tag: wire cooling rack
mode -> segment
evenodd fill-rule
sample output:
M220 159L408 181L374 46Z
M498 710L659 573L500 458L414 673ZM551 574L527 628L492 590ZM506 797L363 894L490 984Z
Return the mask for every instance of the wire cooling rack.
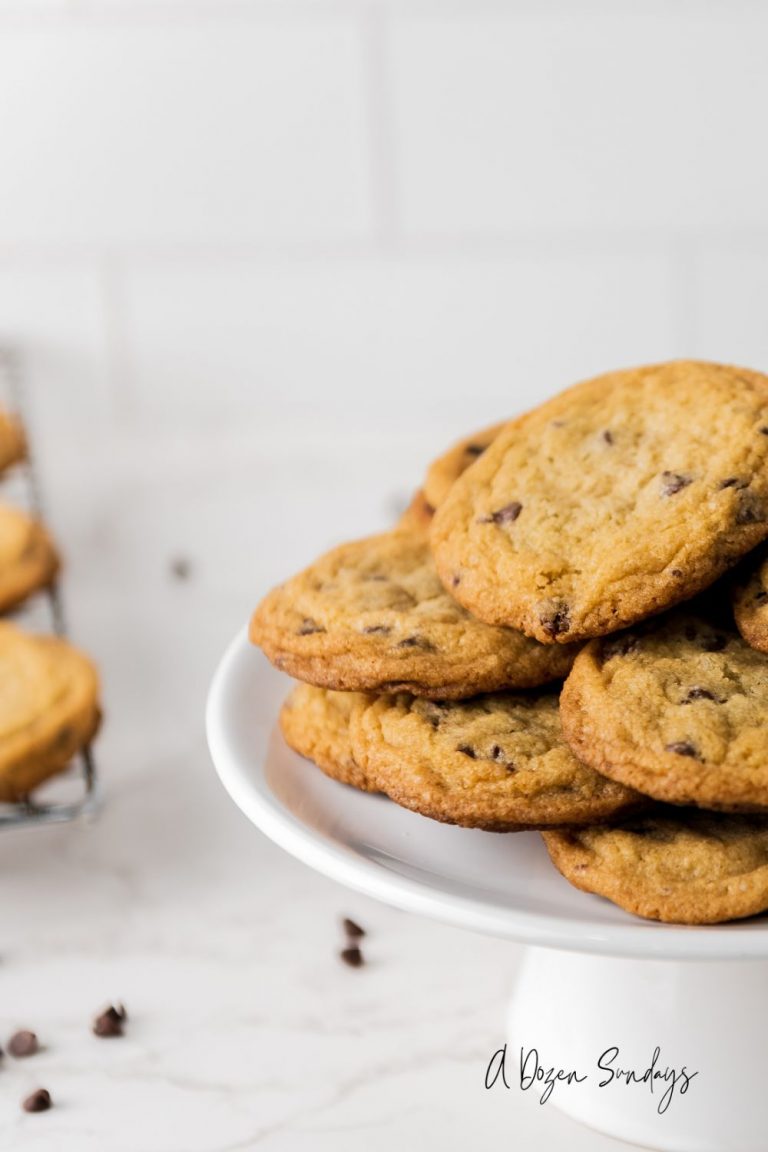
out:
M72 768L41 787L36 798L13 804L0 804L0 830L69 821L93 813L98 805L97 771L93 752L90 746L80 752L73 762ZM31 515L41 520L45 519L40 483L35 461L34 444L27 419L26 391L23 359L16 349L0 345L0 405L20 417L26 433L28 445L26 459L0 477L0 498L23 508ZM13 617L22 627L67 638L66 618L59 584L55 581L49 588L32 597Z

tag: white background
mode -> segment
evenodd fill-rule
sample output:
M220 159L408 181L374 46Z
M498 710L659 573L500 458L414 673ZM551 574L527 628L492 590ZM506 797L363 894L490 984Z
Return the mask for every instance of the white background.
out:
M36 1065L3 1071L0 1128L9 1146L40 1149L212 1152L256 1146L274 1152L406 1147L615 1148L532 1105L486 1095L479 1086L484 1062L497 1043L515 955L509 946L441 928L354 899L279 855L239 818L212 778L201 729L205 688L220 651L265 589L333 542L389 524L431 457L456 435L510 414L580 377L608 368L684 354L768 366L765 6L755 2L483 0L0 0L0 336L25 352L34 428L52 523L68 556L67 589L74 635L100 659L108 720L99 748L108 806L97 827L4 837L0 846L0 1025L35 1025L50 1045ZM336 965L336 915L351 910L373 928L371 968L352 974ZM87 1035L88 1016L110 997L125 997L133 1014L130 1039L106 1048ZM43 1080L59 1103L47 1116L22 1117L17 1097ZM173 581L168 564L180 555L192 563L189 582Z

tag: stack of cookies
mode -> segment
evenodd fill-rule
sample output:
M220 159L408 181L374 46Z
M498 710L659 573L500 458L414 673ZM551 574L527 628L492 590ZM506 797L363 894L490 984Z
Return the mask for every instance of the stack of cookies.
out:
M298 680L281 713L281 728L289 745L342 783L388 795L393 801L433 819L496 832L540 829L554 864L571 883L641 916L680 923L714 923L768 911L768 554L760 545L768 539L768 376L709 363L675 362L606 375L575 386L529 413L466 438L434 463L401 521L393 531L340 546L266 596L252 617L251 636L275 665Z
M99 724L98 683L94 667L85 656L60 638L27 633L5 619L0 620L0 803L24 801L36 786L67 767L75 754L90 742ZM20 608L33 594L52 585L59 569L59 560L54 544L43 525L12 505L0 504L0 617ZM0 475L25 458L27 445L22 427L16 419L0 410Z

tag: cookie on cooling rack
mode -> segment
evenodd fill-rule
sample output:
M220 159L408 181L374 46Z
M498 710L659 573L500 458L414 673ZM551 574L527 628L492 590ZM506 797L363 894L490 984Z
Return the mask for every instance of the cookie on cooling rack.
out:
M280 727L287 744L302 756L311 760L329 777L365 791L377 791L372 779L355 761L350 741L349 724L353 708L366 699L361 694L350 692L336 692L306 684L297 684L283 704L279 718Z
M42 525L19 510L7 505L0 505L0 613L5 613L16 607L34 592L50 585L57 573L59 566L57 552L49 535Z
M431 701L404 694L363 699L351 711L350 730L353 759L377 782L377 786L400 805L439 821L495 831L513 831L534 827L599 822L640 808L648 802L632 790L611 781L578 762L562 738L556 693L499 694L462 701Z
M398 530L340 546L267 595L253 614L249 635L275 665L295 678L336 690L393 692L403 690L434 698L462 698L501 688L531 687L565 676L577 649L542 645L513 630L488 626L470 616L440 585L424 533Z
M768 535L768 376L714 364L681 361L608 374L576 386L506 426L478 461L457 480L435 514L429 537L443 583L468 610L488 623L513 626L544 643L568 642L611 633L696 594Z
M13 416L4 411L0 410L0 472L26 457L26 440L21 423Z
M768 910L768 816L730 815L687 809L662 809L615 826L548 831L542 834L553 864L576 888L605 897L627 911L649 919L685 924L710 924L748 917Z
M11 624L3 621L0 625L0 802L23 800L44 780L67 767L73 756L89 742L97 730L100 718L97 674L91 662L69 643L57 638L27 634Z
M623 634L590 642L578 655L560 698L564 734L576 755L599 772L659 800L725 811L768 811L768 657L748 646L734 629L723 628L682 609Z

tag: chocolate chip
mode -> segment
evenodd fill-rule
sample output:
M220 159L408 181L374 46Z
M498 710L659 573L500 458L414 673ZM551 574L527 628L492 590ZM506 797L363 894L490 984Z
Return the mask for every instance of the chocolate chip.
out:
M768 435L768 426L762 426L759 430L761 434L766 435Z
M8 1052L13 1056L17 1058L25 1058L35 1054L39 1051L39 1044L38 1039L35 1033L29 1030L19 1030L11 1036L7 1046Z
M718 698L709 690L700 686L695 686L690 688L682 702L684 704L692 702L696 700L703 699L714 701Z
M684 574L682 569L678 568L672 568L671 571L671 575L676 578L682 578Z
M465 744L460 744L462 745L457 746L457 751L467 756L472 759L477 759L477 754L475 749L469 745Z
M340 955L341 960L347 965L354 968L358 968L362 966L364 962L363 956L360 948L356 945L352 945L341 950Z
M357 939L362 938L366 934L364 929L353 920L350 918L344 918L342 921L342 925L347 936L351 939Z
M373 625L362 628L363 634L380 634L387 635L391 633L391 627L384 625Z
M724 650L728 643L728 638L720 634L706 636L701 637L701 647L703 651L710 652L718 652Z
M190 578L192 570L192 566L189 560L183 557L178 557L171 560L169 567L171 575L178 581L185 581Z
M486 449L486 445L472 444L468 444L465 448L465 453L470 456L476 457L482 454Z
M123 1026L127 1019L127 1014L124 1007L121 1003L116 1007L111 1005L95 1018L92 1027L93 1034L102 1038L119 1037L123 1035Z
M698 757L698 752L695 746L691 743L687 741L677 741L669 744L665 746L666 750L677 755L689 757Z
M323 633L327 630L310 618L305 618L296 633L300 636L305 636L319 633Z
M547 635L555 637L568 631L570 624L569 607L565 604L551 603L539 616L541 626Z
M493 522L499 524L513 523L519 516L523 507L520 502L514 501L492 513L488 519Z
M491 750L491 758L498 761L503 760L504 756L503 749L498 745L494 745Z
M454 574L451 579L451 587L458 587L460 583L461 579L459 575Z
M675 473L668 471L663 471L661 478L661 491L664 496L671 496L678 492L687 486L692 482L692 478L684 475Z
M766 518L766 514L764 504L754 496L748 495L741 500L736 514L735 523L740 526L755 523L762 523Z
M638 637L631 635L619 635L604 642L602 655L604 663L617 656L624 656L633 651L638 646Z
M397 648L419 648L425 651L432 652L437 650L434 644L423 636L416 635L412 635L399 642Z
M52 1106L52 1100L49 1092L44 1088L40 1088L24 1099L21 1106L24 1111L28 1113L37 1113L49 1110Z
M614 440L614 436L610 430L604 430L602 433L602 438L605 443L609 445L613 445L615 441Z
M728 477L719 483L718 488L721 490L732 488L744 489L748 486L749 481L739 477Z

